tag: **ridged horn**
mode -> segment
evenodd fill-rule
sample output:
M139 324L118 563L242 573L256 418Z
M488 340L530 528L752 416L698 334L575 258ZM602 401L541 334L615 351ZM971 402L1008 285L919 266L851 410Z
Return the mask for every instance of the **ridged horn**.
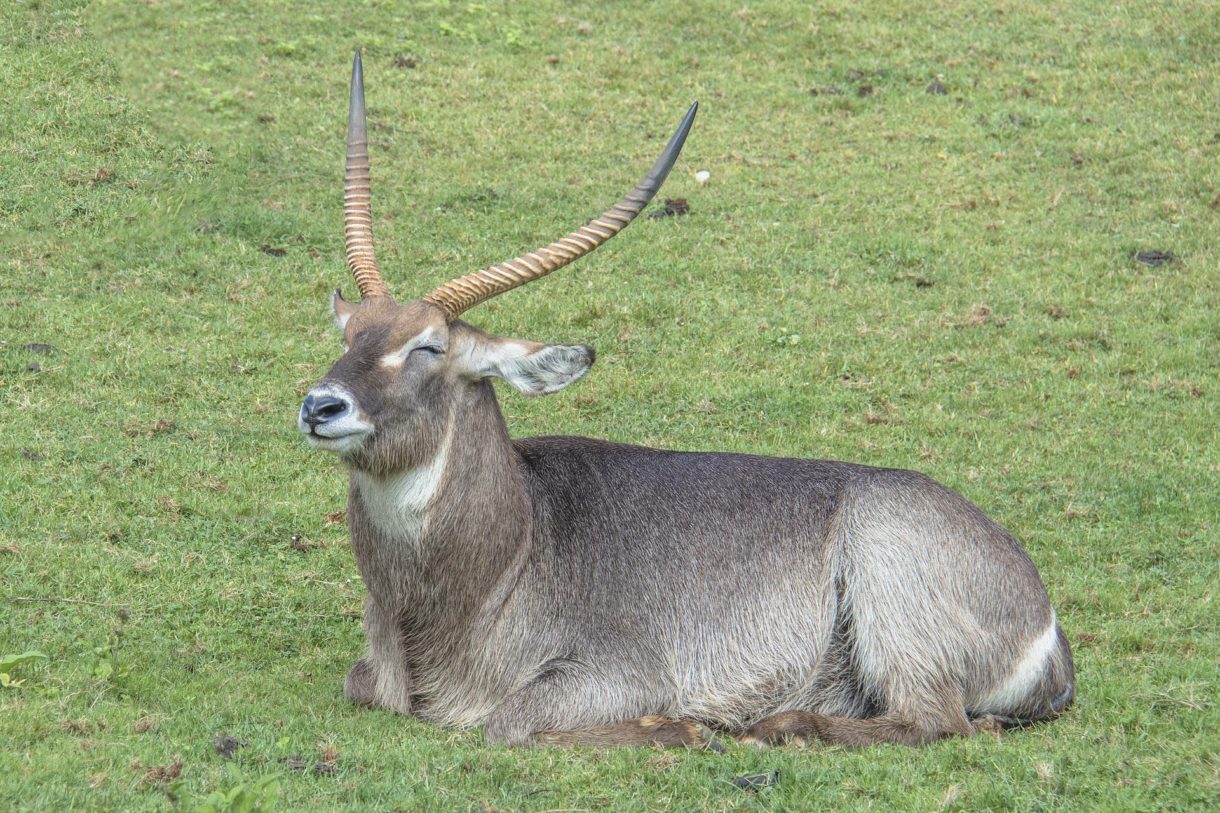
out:
M660 188L678 157L694 119L698 105L696 101L688 111L657 161L635 188L598 217L562 238L536 251L455 279L422 298L442 308L450 321L467 310L495 296L546 275L593 251L628 225L652 199Z
M362 299L374 296L389 296L390 292L380 274L374 252L372 228L370 177L361 55L357 49L354 60L351 83L344 185L344 229L345 251L348 265L355 278Z

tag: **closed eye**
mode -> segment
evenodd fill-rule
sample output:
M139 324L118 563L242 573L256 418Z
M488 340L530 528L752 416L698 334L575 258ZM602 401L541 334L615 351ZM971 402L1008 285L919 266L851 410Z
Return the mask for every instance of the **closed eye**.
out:
M438 356L444 354L444 349L438 345L421 345L412 349L411 353L420 352L424 352L429 354Z

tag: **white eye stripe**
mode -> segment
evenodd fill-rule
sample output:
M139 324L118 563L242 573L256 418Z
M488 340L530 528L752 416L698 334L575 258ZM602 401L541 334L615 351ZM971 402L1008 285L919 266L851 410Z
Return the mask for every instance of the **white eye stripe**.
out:
M382 366L393 369L401 368L412 351L425 346L443 347L436 339L437 330L432 327L427 327L398 350L383 356L380 361Z

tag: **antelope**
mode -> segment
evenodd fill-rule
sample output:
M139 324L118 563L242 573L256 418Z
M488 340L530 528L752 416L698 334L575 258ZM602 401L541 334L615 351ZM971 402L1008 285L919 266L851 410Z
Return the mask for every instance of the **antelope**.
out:
M351 82L344 196L344 247L361 299L349 303L336 289L330 306L344 337L345 352L304 398L297 426L313 447L336 453L350 472L347 515L354 557L367 592L364 616L367 650L346 675L343 692L351 701L454 727L482 727L486 743L514 745L708 745L719 731L761 746L814 739L838 745L915 744L1044 721L1061 713L1074 697L1074 660L1038 572L1019 541L963 497L919 473L843 462L660 450L578 437L510 438L490 379L499 378L529 397L557 392L585 376L595 355L586 345L546 344L491 335L458 318L468 309L587 255L627 226L654 197L677 158L697 112L693 104L655 164L633 191L581 228L531 253L450 281L414 302L394 300L374 257L362 65L357 51Z

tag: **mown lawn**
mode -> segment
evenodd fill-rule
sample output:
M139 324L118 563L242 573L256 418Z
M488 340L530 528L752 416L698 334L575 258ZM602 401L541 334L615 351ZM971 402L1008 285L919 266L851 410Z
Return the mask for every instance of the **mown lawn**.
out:
M1217 707L1220 321L1220 6L1210 2L850 2L393 3L1 2L0 7L0 571L0 656L37 650L47 657L12 667L0 695L0 809L193 810L217 792L298 810L1208 810L1220 804ZM296 436L298 401L341 349L325 306L335 285L354 291L341 257L341 171L348 69L355 46L365 47L379 257L400 299L556 238L617 198L647 166L692 98L702 102L693 135L662 196L688 200L688 216L642 220L588 260L470 312L470 320L495 333L595 345L600 358L588 380L547 400L502 396L515 435L570 433L683 449L729 449L917 468L963 492L1025 540L1075 646L1079 702L1057 722L1004 736L905 748L699 752L514 750L484 747L481 736L354 708L341 698L342 673L361 650L361 586L345 541L343 471ZM777 784L740 791L732 778L779 770Z

